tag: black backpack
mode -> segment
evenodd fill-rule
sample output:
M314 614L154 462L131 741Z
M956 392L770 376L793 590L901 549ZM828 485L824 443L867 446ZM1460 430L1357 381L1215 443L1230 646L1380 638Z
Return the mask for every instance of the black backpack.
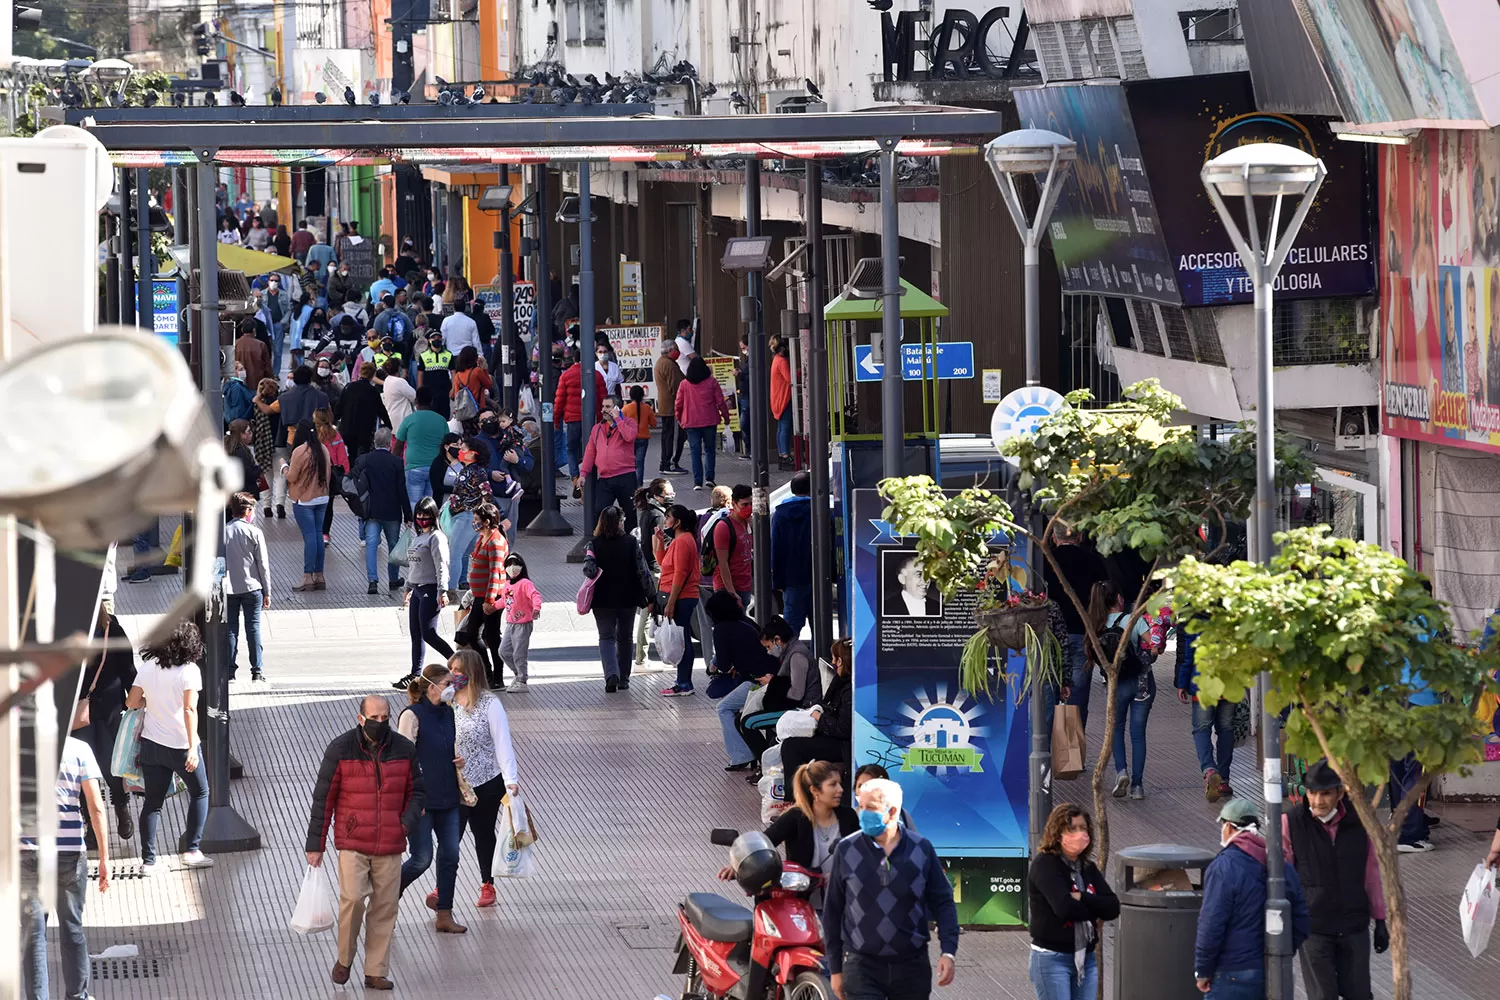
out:
M370 498L370 492L367 467L356 462L355 468L343 476L340 491L354 516L365 518Z
M1123 625L1118 624L1105 628L1098 636L1098 642L1105 659L1103 666L1113 663L1119 647L1122 642L1126 643L1125 651L1119 662L1118 673L1118 683L1124 683L1140 676L1144 670L1146 665L1137 643L1127 641Z

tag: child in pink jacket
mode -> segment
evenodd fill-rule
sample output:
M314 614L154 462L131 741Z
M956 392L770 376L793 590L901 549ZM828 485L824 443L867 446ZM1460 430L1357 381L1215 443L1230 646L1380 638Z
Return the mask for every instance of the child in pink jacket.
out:
M505 609L504 630L499 652L502 663L500 670L503 679L503 667L510 667L515 679L509 690L513 692L527 691L529 648L534 622L540 617L543 603L542 596L530 579L525 561L518 553L511 552L503 563L505 579L502 585L502 597Z

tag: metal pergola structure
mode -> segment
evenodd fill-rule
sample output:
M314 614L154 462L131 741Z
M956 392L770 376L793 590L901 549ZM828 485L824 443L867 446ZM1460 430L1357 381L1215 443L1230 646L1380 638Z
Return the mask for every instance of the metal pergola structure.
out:
M761 159L806 159L805 232L810 243L822 245L822 158L881 155L882 325L887 358L899 359L901 327L896 157L972 152L1006 128L1000 112L950 107L885 107L864 112L666 117L629 105L534 105L509 103L459 107L432 105L363 107L328 105L276 107L46 109L47 117L88 128L121 167L134 167L143 205L145 167L173 166L184 183L190 166L197 180L183 184L191 227L179 222L179 236L191 235L194 264L214 261L216 166L373 162L489 164L576 162L580 181L579 217L590 217L589 161L636 162L693 158L746 158L746 233L759 232ZM750 416L756 609L762 623L772 614L769 547L768 346L758 273L748 282L751 383ZM834 637L828 411L820 399L809 415L813 525L813 633L818 654L827 656ZM221 419L220 366L219 343L219 303L215 268L203 265L199 305L192 311L201 387L216 417ZM543 511L526 530L533 534L570 534L556 497L552 400L556 380L548 351L541 351ZM209 741L209 763L215 800L206 837L230 845L248 843L247 826L228 803L228 726L220 740ZM809 253L809 381L826 397L830 371L823 309L827 298L824 254ZM885 475L901 474L903 365L887 361L883 374ZM582 241L580 327L589 331L594 325L591 241ZM227 674L218 666L218 643L208 642L209 692L227 719ZM595 406L592 350L583 350L584 434L590 433ZM524 346L507 330L504 381L510 388ZM537 217L550 218L545 170L538 170L534 193ZM552 310L547 281L538 283L538 330L544 329ZM545 226L537 250L546 263ZM585 496L585 519L593 512L590 489ZM508 287L514 270L506 265L503 279Z

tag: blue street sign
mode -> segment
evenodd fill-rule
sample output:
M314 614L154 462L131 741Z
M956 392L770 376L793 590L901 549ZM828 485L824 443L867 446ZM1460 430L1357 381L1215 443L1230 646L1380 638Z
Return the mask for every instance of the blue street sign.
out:
M927 368L930 374L935 366L937 379L966 379L975 377L973 342L946 342L936 344L936 355L934 363L933 345L927 345ZM872 382L882 380L884 366L872 360L872 348L868 345L856 345L854 351L856 382ZM903 376L904 380L917 380L923 377L923 344L902 344Z

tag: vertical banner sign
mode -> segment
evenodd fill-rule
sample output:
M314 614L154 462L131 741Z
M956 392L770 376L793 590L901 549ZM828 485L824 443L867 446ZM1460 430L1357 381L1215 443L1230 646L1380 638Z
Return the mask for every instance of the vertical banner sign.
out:
M730 417L728 429L733 432L740 431L739 410L739 401L736 393L735 364L736 359L732 357L713 356L704 358L711 372L720 385L728 402Z
M654 368L657 348L664 335L664 328L660 325L642 326L596 327L596 332L604 333L609 339L621 370L622 380L620 391L622 402L628 402L630 387L637 385L642 386L648 399L655 399Z
M473 292L476 300L482 304L486 314L498 331L501 325L501 304L502 291L499 283L473 286Z
M367 237L349 237L345 244L342 262L348 264L351 278L355 280L362 291L367 290L374 281L376 276L375 247L374 241Z
M853 517L848 523L853 557L852 630L854 649L854 765L883 764L903 788L905 805L925 837L934 843L957 886L963 923L1024 924L1024 892L1027 858L1029 733L1025 706L1014 703L1021 670L1016 657L992 694L967 692L960 685L959 661L964 644L976 630L977 594L970 592L946 600L915 566L915 547L896 537L882 518L884 503L874 489L854 490Z
M642 270L640 262L622 260L619 263L618 287L619 291L618 313L621 326L639 326L645 318L643 301Z
M1380 195L1386 240L1383 245L1381 304L1384 430L1391 435L1500 454L1500 139L1490 132L1445 131L1416 134L1408 147L1382 146Z
M514 323L517 331L523 338L528 340L532 337L536 310L536 292L535 283L528 281L518 281L513 283L512 294Z

